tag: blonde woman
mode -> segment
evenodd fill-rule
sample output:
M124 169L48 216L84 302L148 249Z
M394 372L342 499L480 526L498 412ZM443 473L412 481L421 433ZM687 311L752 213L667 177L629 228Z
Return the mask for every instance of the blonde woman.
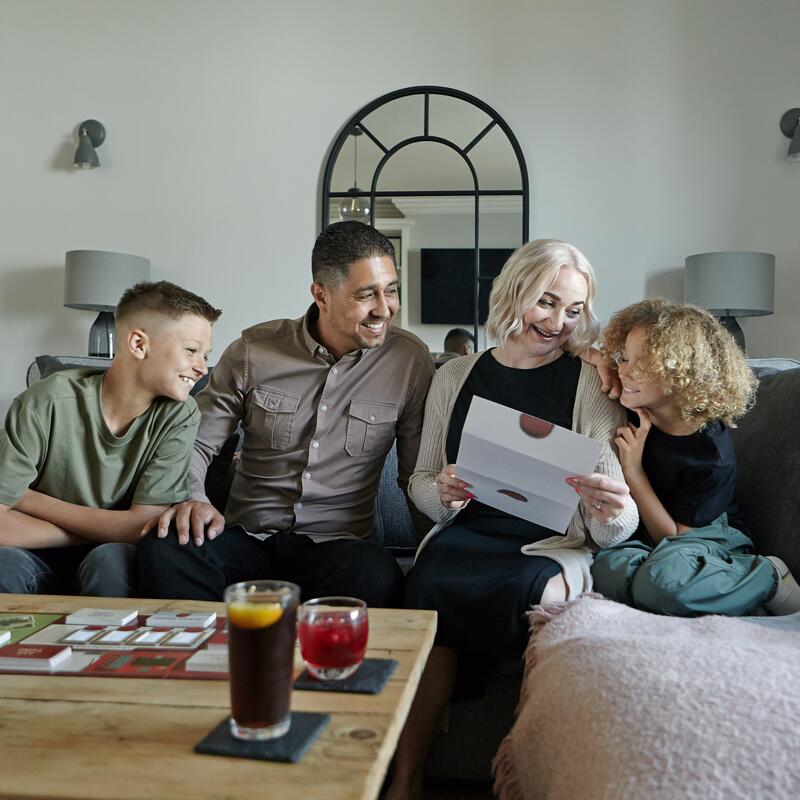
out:
M800 612L800 589L782 559L757 556L735 498L736 459L729 427L752 405L756 381L733 338L710 313L696 307L649 298L615 313L603 335L603 348L617 360L622 389L621 401L634 421L619 429L616 442L625 477L638 506L642 522L641 537L598 552L592 570L596 589L608 597L644 610L678 616L706 614L745 615L764 605L775 615Z
M594 341L597 329L592 309L596 283L590 263L576 247L558 240L536 240L521 247L509 259L492 287L487 331L498 347L449 361L436 373L426 405L421 447L409 490L415 506L438 524L425 538L406 583L407 606L438 611L437 638L397 751L393 784L386 800L422 797L422 770L437 719L451 695L458 663L471 669L499 656L520 656L528 638L527 611L536 603L568 599L591 588L590 568L593 549L623 541L637 528L638 516L612 445L616 429L625 421L622 409L603 394L596 369L578 358ZM567 531L552 531L472 500L467 485L455 477L455 465L464 422L473 396L483 397L603 441L603 452L594 474L567 479L582 499Z

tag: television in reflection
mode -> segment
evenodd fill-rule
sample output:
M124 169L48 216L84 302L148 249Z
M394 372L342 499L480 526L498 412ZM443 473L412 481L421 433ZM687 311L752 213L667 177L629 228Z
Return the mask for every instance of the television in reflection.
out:
M474 248L421 248L420 253L421 291L421 323L426 324L445 324L458 325L473 324L474 272ZM513 248L480 248L480 275L492 278L497 276L508 258L513 253ZM488 304L492 280L480 281L479 302L479 323L484 325L488 316Z

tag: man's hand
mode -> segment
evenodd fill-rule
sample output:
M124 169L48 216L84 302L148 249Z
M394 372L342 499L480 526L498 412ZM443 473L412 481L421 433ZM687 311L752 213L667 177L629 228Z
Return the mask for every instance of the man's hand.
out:
M142 537L155 528L159 539L167 536L170 524L174 521L177 532L179 544L184 545L189 542L190 534L196 546L201 546L206 539L212 540L222 532L225 526L225 519L214 506L206 502L189 500L173 506L145 525L141 532Z
M641 423L638 428L630 424L617 430L615 442L619 455L620 462L627 480L643 475L642 462L642 455L645 442L652 426L652 419L649 412L645 409L635 409Z

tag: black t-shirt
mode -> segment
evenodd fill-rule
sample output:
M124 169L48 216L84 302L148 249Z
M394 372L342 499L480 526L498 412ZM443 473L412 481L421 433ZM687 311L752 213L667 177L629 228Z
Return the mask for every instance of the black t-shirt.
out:
M507 367L498 362L489 349L478 359L461 389L454 405L446 440L447 463L456 463L464 424L473 396L478 396L548 421L571 430L574 403L581 366L581 360L566 353L547 365L525 369ZM492 527L501 522L504 532L518 533L532 542L553 535L553 531L472 500L459 515L457 523Z
M736 458L730 431L721 421L714 421L701 430L689 435L681 436L670 435L653 426L650 431L643 450L642 465L655 493L674 521L691 528L698 528L709 524L726 511L729 524L747 534L747 530L736 499ZM628 418L638 425L638 415L629 411Z

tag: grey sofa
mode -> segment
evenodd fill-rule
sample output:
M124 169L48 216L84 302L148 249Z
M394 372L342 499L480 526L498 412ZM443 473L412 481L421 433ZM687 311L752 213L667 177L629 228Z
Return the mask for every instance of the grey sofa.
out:
M733 432L738 462L738 487L743 511L759 553L782 557L796 577L800 578L800 537L798 525L800 518L800 415L794 412L800 408L800 361L778 358L751 360L750 364L760 379L756 404ZM485 697L451 703L429 760L427 773L433 777L489 780L491 761L502 739L512 726L522 675L521 665L504 664L491 676ZM403 496L394 482L397 464L389 454L381 480L378 507L382 541L388 548L413 545L413 531Z
M733 433L739 464L740 501L759 552L780 556L796 576L800 577L800 536L797 532L800 518L800 416L794 412L800 405L800 362L784 359L751 360L751 365L761 379L756 405L742 420ZM484 698L452 702L435 740L427 772L432 777L488 780L491 762L502 739L512 726L521 680L521 664L502 665L491 677ZM397 485L397 457L392 449L383 467L376 504L375 537L407 567L411 564L416 544L414 528L403 494ZM238 441L234 436L210 466L207 484L208 495L220 509L224 507L231 462ZM75 365L66 360L47 361L42 359L42 373Z

